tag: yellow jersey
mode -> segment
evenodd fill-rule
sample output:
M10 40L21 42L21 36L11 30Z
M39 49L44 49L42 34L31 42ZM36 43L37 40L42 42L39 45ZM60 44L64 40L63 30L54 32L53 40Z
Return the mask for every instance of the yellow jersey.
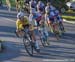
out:
M24 29L23 25L28 25L29 23L29 21L27 20L22 21L19 19L17 19L16 24L17 29L20 29L18 30Z

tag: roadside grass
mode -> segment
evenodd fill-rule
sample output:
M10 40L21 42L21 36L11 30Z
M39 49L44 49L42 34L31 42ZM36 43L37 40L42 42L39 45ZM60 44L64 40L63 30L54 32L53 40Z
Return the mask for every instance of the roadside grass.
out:
M62 18L70 21L75 21L75 11L71 10L66 11L64 14L63 12Z
M62 17L65 19L75 21L75 11L69 10L67 11L64 13L63 13ZM15 1L16 0L10 0L11 6L14 7L16 6ZM3 4L7 5L6 4L6 0L2 0ZM21 7L23 4L23 0L21 0ZM45 0L43 0L43 1L44 1Z
M10 0L12 8L13 7L17 6L15 4L15 0ZM6 0L2 0L3 4L6 5Z
M71 10L69 10L65 12L68 13L75 14L75 11Z
M15 1L16 0L9 0L11 4L12 7L15 7L16 6ZM6 5L6 0L2 0L3 4ZM22 7L23 4L23 0L21 0L21 2L20 3Z
M72 21L75 21L75 16L72 16L62 15L62 18L65 19Z

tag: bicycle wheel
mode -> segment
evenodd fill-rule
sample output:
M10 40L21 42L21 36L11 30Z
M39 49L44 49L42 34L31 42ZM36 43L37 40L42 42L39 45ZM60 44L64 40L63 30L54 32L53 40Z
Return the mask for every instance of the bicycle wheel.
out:
M59 29L57 24L55 24L53 28L53 31L57 40L61 39L60 38L60 34Z
M49 27L52 34L53 32L57 40L59 39L59 34L58 30L57 25L54 24L50 26L49 24Z
M50 44L47 36L45 43L46 41L46 46L49 46Z
M59 24L59 28L61 32L62 33L66 32L65 31L63 24L61 24L63 23Z
M49 45L48 38L44 32L43 35L40 36L40 39L43 46L45 47ZM41 35L41 32L40 33Z
M30 41L25 35L23 38L23 42L27 53L31 56L33 56L33 50L32 41Z
M54 33L57 40L61 39L60 38L59 32L57 31L54 32Z

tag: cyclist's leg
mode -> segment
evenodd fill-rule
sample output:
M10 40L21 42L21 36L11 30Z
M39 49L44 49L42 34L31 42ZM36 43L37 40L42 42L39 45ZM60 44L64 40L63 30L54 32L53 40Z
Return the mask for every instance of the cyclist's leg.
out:
M47 37L49 36L48 31L46 27L44 27L44 31Z
M20 29L18 30L16 30L16 35L19 37L23 37L24 35L24 31Z
M53 33L53 27L54 29L53 24L53 22L49 17L48 24L51 32Z
M36 40L35 45L37 49L40 49L38 40ZM38 28L36 30L39 30L39 22L35 20L35 26ZM39 31L37 31L37 32L38 32Z
M34 35L34 30L31 30L30 28L30 35L33 43L36 41L35 34Z
M43 33L41 34L45 33L45 34L48 38L48 32L47 27L44 20L40 21L41 23L40 24L41 30Z
M38 50L39 50L39 44L37 40L36 39L35 33L34 30L31 30L31 32L32 36L31 36L33 40L34 45L35 43L34 47ZM35 25L36 27L37 23L35 23L37 21L34 21ZM31 24L33 25L32 21ZM32 28L33 28L33 27L32 26Z

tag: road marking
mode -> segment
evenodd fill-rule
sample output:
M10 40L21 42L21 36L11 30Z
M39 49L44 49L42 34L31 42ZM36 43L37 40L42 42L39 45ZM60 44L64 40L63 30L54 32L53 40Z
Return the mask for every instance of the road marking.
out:
M0 17L0 18L13 22L17 22L13 20L8 18L2 17ZM68 21L65 19L63 19L63 21L68 23L75 24L75 22L73 21Z
M68 21L65 19L63 19L63 21L68 23L75 24L75 21Z
M13 20L8 18L2 17L0 17L1 18L5 20L6 20L13 22L17 22Z

